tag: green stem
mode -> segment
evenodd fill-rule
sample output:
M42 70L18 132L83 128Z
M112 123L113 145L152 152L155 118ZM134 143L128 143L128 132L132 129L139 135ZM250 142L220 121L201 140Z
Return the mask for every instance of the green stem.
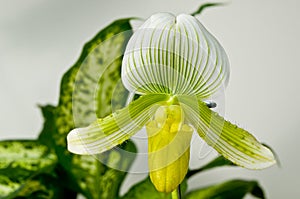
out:
M176 188L178 189L175 189L172 193L172 199L181 199L181 194L180 185Z

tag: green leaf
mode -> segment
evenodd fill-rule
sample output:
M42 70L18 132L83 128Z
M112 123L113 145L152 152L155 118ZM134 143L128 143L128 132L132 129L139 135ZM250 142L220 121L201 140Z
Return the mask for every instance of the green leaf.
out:
M156 190L149 177L147 177L147 178L133 186L125 195L120 198L123 199L142 199L146 198L157 199L171 199L171 193L167 193L159 192ZM181 185L181 193L185 193L187 189L187 182L185 179Z
M203 11L204 10L209 7L211 7L222 6L226 4L224 3L206 3L202 5L198 8L199 9L191 14L193 16L201 14Z
M64 74L61 85L59 104L55 111L56 125L58 127L58 133L55 137L58 139L57 143L62 146L66 145L65 139L68 132L76 126L85 126L96 120L96 115L105 116L111 113L111 101L113 98L114 85L117 85L120 78L121 62L125 46L131 34L131 28L129 23L129 19L122 19L114 22L101 31L89 42L84 47L82 53L78 61ZM125 103L123 99L127 96L120 96L120 100L116 102L119 107L123 107ZM109 87L112 86L110 90L103 87ZM123 92L121 87L118 92ZM100 98L94 97L96 96L101 96Z
M186 177L188 178L198 173L208 170L218 167L225 166L235 166L235 164L233 164L233 163L222 156L219 156L213 160L205 165L197 169L193 170L189 170Z
M38 140L42 143L48 146L49 148L50 149L54 151L55 141L54 139L51 139L53 134L55 134L57 130L55 124L54 110L57 108L51 105L47 105L45 106L39 106L42 112L44 120L43 128L38 137Z
M17 195L24 190L24 186L28 185L31 180L36 176L43 173L48 173L52 172L57 163L57 159L56 155L50 152L47 146L39 144L37 141L23 140L18 141L1 141L0 144L0 198L11 198Z
M238 180L232 180L225 182L207 187L194 191L191 192L186 195L185 199L237 199L241 199L248 193L249 193L256 197L263 199L265 198L264 193L258 182L254 181Z
M40 141L55 149L60 165L59 169L60 175L65 181L63 182L70 188L83 194L88 198L116 198L118 195L118 189L125 176L125 172L112 169L103 164L93 156L81 156L72 154L67 150L66 141L67 134L73 129L78 126L84 126L88 124L98 116L105 116L111 113L112 109L117 109L124 106L128 93L120 84L120 70L123 52L126 44L132 32L129 22L130 19L121 19L112 23L102 30L89 42L85 45L81 54L78 60L64 75L61 84L59 103L57 107L47 106L42 108L43 114L46 120L45 127L39 137ZM107 160L107 164L119 165L123 170L127 170L131 164L134 157L127 159L116 151L106 153ZM136 149L132 142L127 142L120 147L133 153ZM112 101L114 106L110 106Z
M44 174L35 177L24 184L24 185L21 190L15 198L20 198L41 199L62 199L66 198L71 199L76 199L77 195L77 193L66 188L61 180L50 175Z
M124 107L128 95L128 91L123 86L121 82L121 68L122 60L126 45L132 34L131 27L129 23L130 19L122 19L114 22L101 31L89 42L85 45L82 53L79 59L71 69L64 75L61 86L60 101L59 105L62 109L60 114L70 111L70 107L68 105L72 106L73 119L77 127L80 126L86 126L98 118L107 116L115 110Z

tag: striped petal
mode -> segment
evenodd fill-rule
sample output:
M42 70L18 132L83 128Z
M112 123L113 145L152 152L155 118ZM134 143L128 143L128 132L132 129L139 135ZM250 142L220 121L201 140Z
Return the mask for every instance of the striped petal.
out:
M153 116L154 112L153 106L159 104L168 100L170 96L163 94L150 94L141 97L135 101L131 102L128 106L102 119L99 119L93 123L89 126L84 128L78 128L73 130L68 134L67 138L68 150L73 153L80 154L98 154L108 150L122 143L128 139L142 128L149 120Z
M208 108L205 103L192 97L187 96L183 96L179 98L180 103L181 101L183 109L189 114L186 114L188 121L194 126L201 138L202 138L211 146L222 155L234 163L240 166L250 169L262 169L274 165L276 162L273 154L271 150L257 141L255 137L245 130L236 126L225 120L220 116L216 113Z
M152 16L136 31L128 42L122 64L122 79L123 83L128 90L139 94L160 93L195 95L201 98L206 98L216 92L222 84L227 84L229 76L229 64L227 56L223 48L218 42L195 17L189 15L183 14L176 16L166 13L159 13Z

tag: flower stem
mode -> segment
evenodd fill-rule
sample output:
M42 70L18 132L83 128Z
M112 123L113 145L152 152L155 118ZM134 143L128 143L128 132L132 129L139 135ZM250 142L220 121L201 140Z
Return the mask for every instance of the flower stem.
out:
M181 199L181 194L180 185L178 185L177 189L175 189L172 193L172 199Z

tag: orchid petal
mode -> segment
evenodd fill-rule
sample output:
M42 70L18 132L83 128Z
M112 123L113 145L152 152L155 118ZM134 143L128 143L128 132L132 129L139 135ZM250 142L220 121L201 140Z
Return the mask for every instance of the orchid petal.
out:
M259 142L258 142L256 138L247 131L232 124L207 107L205 103L200 100L195 100L195 98L188 96L183 96L179 98L185 111L189 113L186 116L189 122L194 126L198 133L200 137L204 139L208 144L227 159L240 166L250 169L262 169L274 165L276 162L274 155L270 149Z
M164 94L148 94L150 95L143 96L136 100L132 102L126 107L102 119L99 119L93 123L89 126L84 128L77 128L73 130L68 134L67 138L68 146L68 150L73 153L80 154L98 154L108 150L123 142L127 140L144 126L154 114L153 110L153 106L161 102L167 101L169 98L169 96Z

